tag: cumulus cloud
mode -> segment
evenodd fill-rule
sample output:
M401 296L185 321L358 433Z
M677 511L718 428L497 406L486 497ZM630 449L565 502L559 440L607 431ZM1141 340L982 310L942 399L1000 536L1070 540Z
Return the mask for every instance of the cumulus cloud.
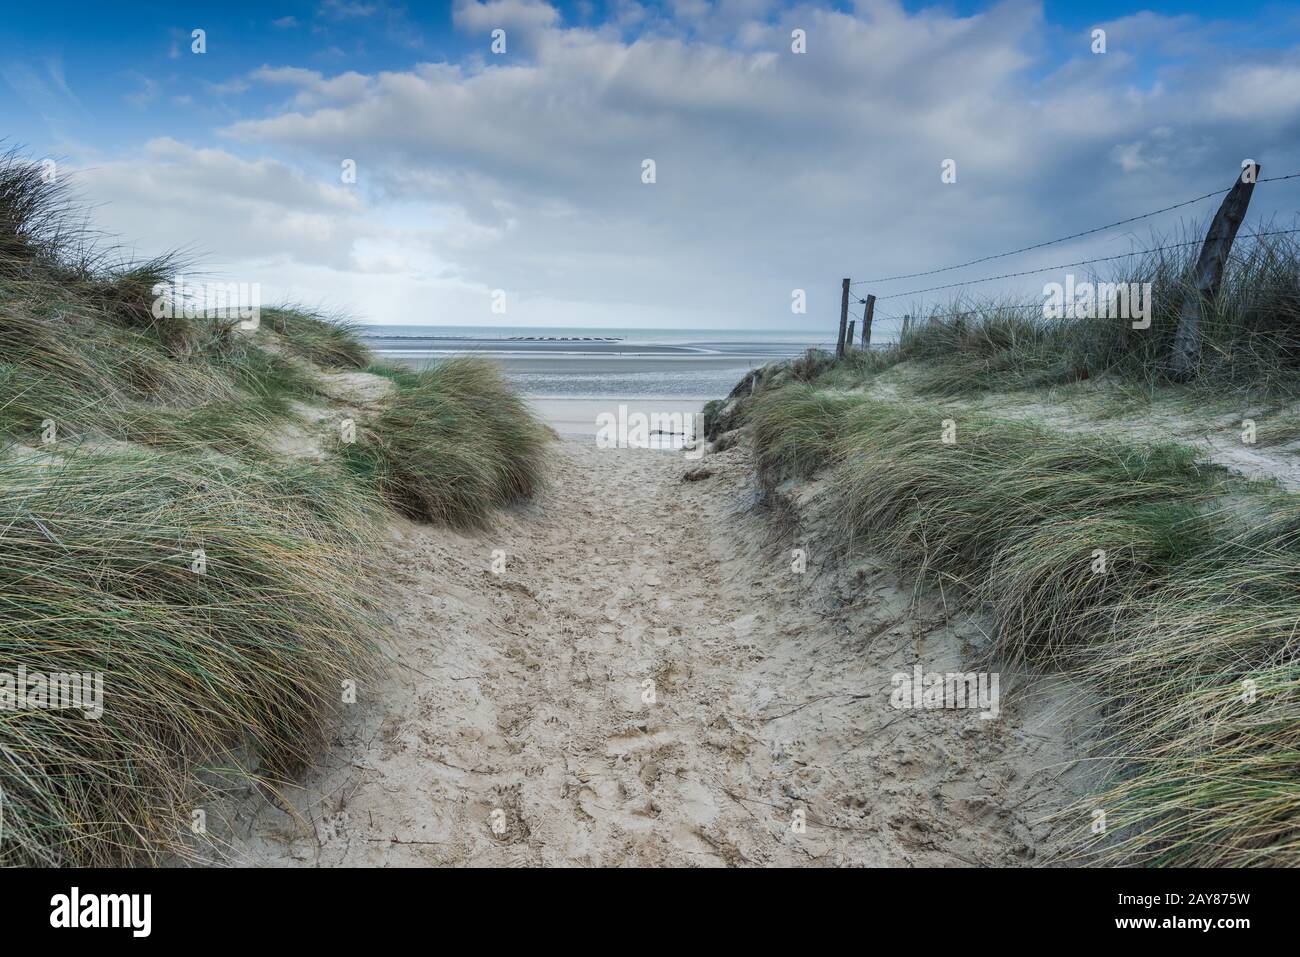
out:
M1113 24L1106 55L1093 56L1085 33L1063 61L1045 56L1050 27L1037 3L1012 0L970 17L931 9L910 13L891 0L861 0L851 12L806 5L782 11L762 0L650 10L624 0L600 26L568 25L552 6L532 0L457 3L454 23L468 34L483 33L483 54L458 63L424 63L402 71L329 75L291 65L268 65L244 78L255 86L288 91L284 107L223 129L231 149L279 158L266 166L217 151L198 151L213 191L253 218L251 248L270 256L281 242L296 261L385 277L384 303L422 302L421 313L371 315L381 321L482 322L480 293L498 287L512 294L509 321L771 326L832 322L838 306L838 277L915 271L1068 232L1225 185L1244 155L1299 169L1300 65L1294 52L1253 53L1248 61L1205 49L1204 23L1149 14ZM343 156L357 159L359 181L350 193L294 170L334 171ZM158 187L186 176L174 160L179 143L144 161ZM260 179L257 202L215 175L214 168ZM1154 43L1183 57L1153 74L1142 45ZM489 56L486 33L499 25L510 33L510 54ZM810 316L789 314L791 289L808 289ZM807 31L807 54L790 51L793 29ZM957 183L940 182L941 163L956 162ZM656 163L656 183L642 183L643 160Z
M318 71L297 67L275 67L264 66L251 72L241 83L254 82L290 88L295 91L292 104L299 109L308 108L328 103L337 105L359 101L370 87L370 78L355 72L348 72L327 78Z
M530 36L556 26L561 20L559 10L542 0L458 0L453 9L453 23L459 29L471 32L487 32L499 28L514 30Z
M322 183L281 162L269 160L248 161L218 149L197 149L166 137L147 142L139 156L73 171L79 188L97 202L97 224L125 242L147 237L146 255L193 245L220 269L259 259L290 260L351 269L352 241L366 229L360 220L361 200L342 186Z

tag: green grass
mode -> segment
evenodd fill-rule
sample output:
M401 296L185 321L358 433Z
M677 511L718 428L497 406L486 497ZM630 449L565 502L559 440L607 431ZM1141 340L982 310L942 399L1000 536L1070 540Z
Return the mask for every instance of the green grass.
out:
M493 363L468 357L446 360L418 373L391 373L397 388L372 428L362 432L354 444L340 446L340 452L355 472L373 483L392 507L413 518L462 526L482 526L495 509L532 496L541 480L546 433Z
M993 618L992 643L983 652L985 666L1067 670L1084 677L1103 701L1106 733L1098 752L1109 772L1103 788L1070 813L1078 828L1070 853L1085 861L1166 865L1300 865L1300 496L1233 477L1183 446L1070 434L912 401L888 401L792 384L760 394L750 410L756 460L765 487L790 477L825 476L843 548L881 553ZM1107 812L1108 832L1091 835L1092 809ZM1255 681L1255 701L1242 700L1243 680Z
M394 362L386 361L372 361L364 370L371 374L383 377L399 385L411 386L418 381L419 372Z
M1058 435L1030 425L886 402L863 402L838 438L837 467L831 481L842 490L842 526L851 538L864 538L919 572L966 584L998 611L998 654L1011 661L1047 659L1096 626L1110 601L1151 579L1152 574L1209 541L1198 512L1217 491L1218 469L1209 466L1188 449L1172 445L1134 446L1105 439ZM1106 551L1106 574L1092 573L1093 552ZM944 422L955 425L955 442L943 443Z
M329 368L364 369L371 363L370 353L358 337L361 327L345 319L327 317L299 308L280 308L262 309L260 320L267 328L282 337L292 352L318 366Z
M1151 283L1151 328L1139 330L1122 318L1084 318L1044 319L1042 311L995 299L967 298L911 312L915 319L907 335L883 349L853 352L828 366L817 381L836 389L860 385L884 370L907 362L910 386L925 396L959 396L1042 388L1101 378L1151 387L1168 382L1167 362L1184 300L1197 295L1189 280L1199 244L1158 251L1134 253L1109 275L1079 276L1080 281ZM1237 240L1217 297L1203 309L1201 350L1186 385L1198 393L1252 399L1300 396L1300 248L1294 235L1240 235Z
M856 411L867 401L859 395L839 395L799 382L781 389L761 393L748 413L753 428L760 475L778 482L791 477L808 477L829 463L836 442Z
M0 711L0 783L5 795L5 830L0 859L5 864L89 864L151 859L176 846L177 822L188 818L198 799L193 774L203 761L233 746L244 746L262 762L263 774L279 780L309 761L341 699L342 680L365 686L374 669L375 617L364 588L364 564L373 507L340 472L331 480L240 465L219 466L180 453L82 453L57 460L41 454L0 458L0 665L12 673L19 664L46 672L103 672L105 712L98 722L67 711ZM206 552L206 572L191 570L195 549Z
M1125 864L1197 866L1294 865L1300 860L1300 634L1300 558L1293 547L1232 556L1216 555L1181 570L1141 605L1122 608L1124 627L1114 629L1086 673L1103 692L1113 729L1105 745L1114 755L1112 780L1088 803L1107 812L1108 837L1085 836L1082 853Z
M105 711L98 721L68 710L0 710L0 791L4 801L0 864L89 866L156 862L191 848L190 815L210 797L200 781L215 760L221 776L282 782L310 761L342 705L343 681L354 681L363 705L374 676L384 620L371 601L385 502L420 519L484 525L495 508L531 495L540 479L543 431L496 369L480 361L456 361L420 374L385 369L399 389L377 409L338 405L323 388L328 369L365 370L374 362L352 325L293 307L265 309L254 332L227 318L156 319L153 288L181 265L173 255L139 264L107 261L67 228L67 195L40 180L39 169L11 154L0 158L0 673L102 672ZM326 448L325 461L287 459L273 452L278 432L303 427L296 410L304 402L330 414L358 416L359 443ZM51 422L56 441L45 445L41 432ZM195 551L202 549L207 568L195 571Z

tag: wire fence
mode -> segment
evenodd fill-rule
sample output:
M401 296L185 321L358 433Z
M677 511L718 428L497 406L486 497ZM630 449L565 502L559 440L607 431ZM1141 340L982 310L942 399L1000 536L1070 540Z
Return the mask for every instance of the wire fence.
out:
M1033 252L1059 244L1095 235L1231 193L1237 187L1236 183L1231 187L1213 191L1147 212L1052 239L949 265L907 273L844 281L839 344L837 348L841 351L852 344L846 341L847 323L851 317L862 336L862 346L868 348L873 321L906 323L914 317L910 314L874 317L874 303L895 300L986 283L1117 261L1172 250L1204 245L1210 238L1133 249L1125 253L1079 260L1067 263L1009 272L878 295L866 293L861 287L937 275L985 263ZM926 313L925 320L949 319L1000 311L1011 312L1042 310L1043 302L1029 303L994 303L984 308L944 313ZM1250 238L1300 234L1300 227L1249 233ZM1259 178L1253 181L1253 186L1300 178L1300 171L1290 174ZM864 308L859 312L849 309L850 301ZM1239 180L1248 183L1243 174Z

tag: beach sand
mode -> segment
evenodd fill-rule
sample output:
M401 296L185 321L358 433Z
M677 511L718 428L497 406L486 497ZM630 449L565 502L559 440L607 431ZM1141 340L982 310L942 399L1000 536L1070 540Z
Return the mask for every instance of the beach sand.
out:
M539 398L529 397L528 401L535 414L562 436L596 441L601 416L630 419L635 416L654 417L679 417L684 422L694 422L689 417L701 411L705 402L697 400L605 398Z
M799 530L809 551L807 572L794 573L789 543L772 542L770 519L754 511L746 449L737 448L690 463L681 452L600 448L579 434L590 410L567 407L555 421L575 426L553 449L552 480L536 504L505 514L492 530L465 534L401 521L392 525L381 596L395 617L391 678L363 691L331 746L297 786L237 793L227 814L209 814L210 830L221 817L230 862L269 865L954 865L1027 863L1051 847L1054 824L1043 821L1076 793L1058 777L1082 734L1062 717L1061 697L1015 696L1004 675L1002 717L990 722L973 711L899 711L890 706L891 676L918 663L951 670L981 635L979 622L947 615L937 598L917 594L882 563L841 564L818 552L816 527Z

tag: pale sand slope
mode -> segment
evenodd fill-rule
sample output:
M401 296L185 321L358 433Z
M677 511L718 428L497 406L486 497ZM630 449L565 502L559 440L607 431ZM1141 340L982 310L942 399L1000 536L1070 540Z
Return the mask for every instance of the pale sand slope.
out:
M1069 797L1058 776L1082 730L1064 725L1065 699L1010 695L1003 674L1003 717L986 722L973 711L898 711L889 706L890 676L920 661L927 669L952 669L979 628L971 621L947 623L935 598L913 599L883 567L823 570L814 546L806 575L791 571L789 543L761 543L770 521L749 511L747 452L738 448L703 460L716 474L697 482L680 481L691 464L678 452L596 449L587 439L556 442L550 489L534 507L503 517L494 532L464 535L408 523L397 528L388 549L392 565L385 596L397 616L393 677L375 694L363 695L330 750L289 797L297 817L248 792L235 806L231 862L282 865L840 865L1034 863L1072 819L1037 824ZM507 552L505 574L490 572L493 548ZM654 681L655 703L642 702L645 681ZM806 830L792 828L796 808L806 812Z

